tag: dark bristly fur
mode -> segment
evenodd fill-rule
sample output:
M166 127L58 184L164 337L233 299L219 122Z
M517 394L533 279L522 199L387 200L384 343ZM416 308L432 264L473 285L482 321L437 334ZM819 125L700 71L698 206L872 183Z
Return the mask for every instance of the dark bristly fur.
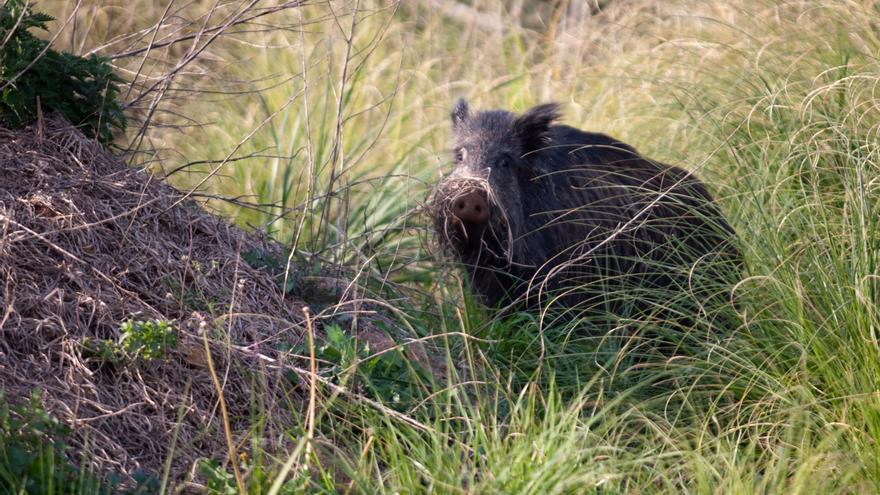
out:
M633 148L606 135L586 132L557 123L560 108L555 104L538 105L520 116L499 109L471 114L466 101L460 100L451 113L456 161L452 175L435 189L435 225L441 242L467 266L474 287L491 307L524 300L530 305L548 301L547 295L557 296L567 307L621 309L615 301L639 299L638 307L667 302L647 300L651 294L665 300L670 293L689 293L697 300L706 298L736 272L740 256L734 245L735 233L720 213L704 185L686 170L645 159ZM483 188L491 216L485 224L473 225L459 220L447 205L474 188Z

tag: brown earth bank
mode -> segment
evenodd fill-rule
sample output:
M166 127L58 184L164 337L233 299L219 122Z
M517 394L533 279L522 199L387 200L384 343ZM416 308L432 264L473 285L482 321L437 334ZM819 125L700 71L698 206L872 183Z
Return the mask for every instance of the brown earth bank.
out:
M190 478L199 457L229 461L217 386L222 390L233 438L244 451L259 420L265 452L288 452L290 436L282 433L293 423L300 423L305 394L285 378L298 357L279 349L292 349L306 337L303 299L282 294L278 271L254 268L252 258L273 258L287 261L279 246L257 234L245 232L205 212L181 193L146 172L132 168L61 119L53 117L40 124L16 131L0 128L0 388L10 403L23 403L35 392L45 408L73 430L70 442L95 468L129 475L137 469L158 473L171 455L173 480ZM179 341L158 359L107 357L107 348L120 341L122 323L129 320L170 322ZM378 350L395 345L392 339L370 328L360 336ZM330 283L321 297L346 303L340 284Z

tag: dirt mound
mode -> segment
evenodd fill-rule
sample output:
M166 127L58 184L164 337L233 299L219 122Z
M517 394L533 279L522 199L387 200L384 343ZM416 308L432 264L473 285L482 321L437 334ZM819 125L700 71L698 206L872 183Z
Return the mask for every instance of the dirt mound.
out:
M243 259L244 253L277 253L270 243L226 224L187 201L180 202L182 194L145 173L129 167L62 120L53 117L42 126L15 131L0 129L0 320L0 387L11 402L21 401L38 389L45 407L73 429L72 443L88 452L87 457L103 468L129 473L141 467L155 472L166 460L175 436L173 477L181 476L197 457L227 453L216 389L206 363L201 331L210 335L213 361L223 389L236 440L247 439L249 411L257 394L265 403L265 411L272 411L284 388L273 385L280 373L256 373L254 359L245 365L235 356L244 347L270 355L279 342L295 344L304 336L302 302L283 296L271 274L252 267ZM161 359L108 359L98 342L119 343L121 321L171 321L180 342ZM294 412L264 416L271 421L282 421ZM268 423L265 439L284 437L269 434L274 425Z

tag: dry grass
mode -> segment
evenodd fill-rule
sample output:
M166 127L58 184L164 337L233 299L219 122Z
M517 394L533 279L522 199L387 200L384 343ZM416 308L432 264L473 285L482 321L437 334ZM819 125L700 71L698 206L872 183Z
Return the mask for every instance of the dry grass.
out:
M303 336L301 302L290 298L285 301L273 276L249 266L241 257L247 251L271 252L277 248L207 214L190 201L178 204L181 194L142 171L132 169L61 120L50 117L45 124L17 131L0 129L0 269L0 298L5 308L0 325L0 387L12 401L23 399L39 386L45 407L74 429L74 443L89 453L92 462L127 473L138 467L159 470L171 452L171 436L176 430L178 448L174 455L175 476L187 471L197 457L226 450L216 408L218 401L198 335L200 328L207 333L237 442L251 425L246 422L255 392L263 395L269 412L284 394L274 373L259 373L259 366L243 365L236 346L269 355L279 341L295 343ZM130 318L174 320L181 342L164 360L112 363L90 354L88 339L119 339L120 323ZM268 432L286 421L287 414L266 414Z

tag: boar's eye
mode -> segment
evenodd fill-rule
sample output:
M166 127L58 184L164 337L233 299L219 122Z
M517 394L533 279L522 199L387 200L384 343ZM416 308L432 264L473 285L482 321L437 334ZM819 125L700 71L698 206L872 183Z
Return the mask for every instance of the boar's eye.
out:
M456 150L455 155L455 160L458 164L459 163L463 162L467 157L467 149L465 148L460 148Z
M497 159L496 163L499 169L507 169L511 168L514 162L511 157L506 155L502 155Z

